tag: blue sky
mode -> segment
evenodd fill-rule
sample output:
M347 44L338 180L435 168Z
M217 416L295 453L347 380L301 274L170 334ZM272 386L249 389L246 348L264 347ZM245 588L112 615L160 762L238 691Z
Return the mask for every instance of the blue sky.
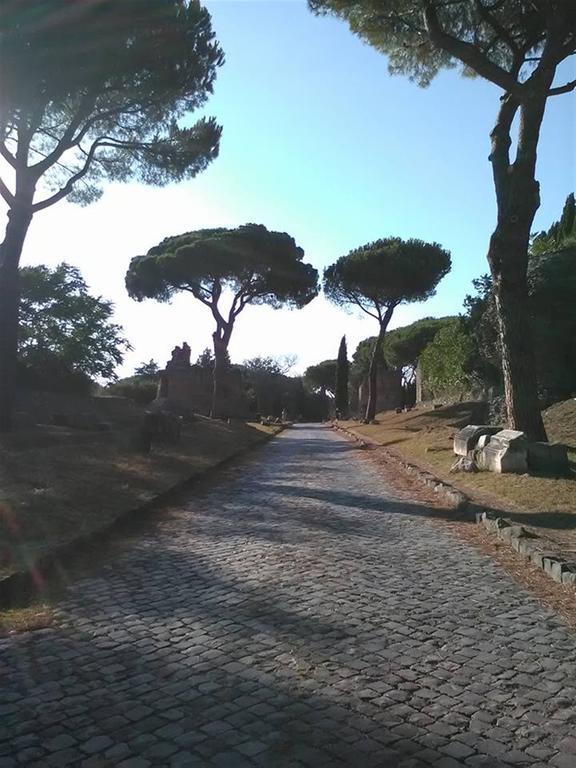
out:
M453 269L430 302L399 309L391 325L400 326L422 316L458 313L473 278L487 271L485 253L496 215L488 154L489 135L498 107L499 89L484 81L461 78L455 71L442 73L428 89L421 89L405 78L388 76L386 59L353 36L342 21L313 17L302 0L207 0L214 27L227 59L217 78L215 92L203 113L215 116L224 129L220 156L203 175L185 184L159 189L111 185L100 202L83 210L64 203L37 216L25 252L25 263L71 261L80 267L94 290L115 301L118 317L134 347L123 369L128 372L136 362L154 357L163 363L173 345L187 338L195 355L210 343L211 323L204 307L193 307L189 296L177 298L172 305L136 304L126 297L122 278L131 257L147 250L164 236L204 226L232 226L251 221L291 233L306 252L306 259L321 269L352 248L377 238L393 235L437 241L452 252ZM322 299L298 313L250 307L239 319L231 349L233 359L289 353L299 355L298 370L336 353L341 334L347 333L351 353L359 340L375 331L370 322L332 308ZM546 227L560 213L565 196L576 187L576 112L574 95L550 98L540 143L538 172L542 201L534 229ZM564 68L567 75L576 76L574 62Z

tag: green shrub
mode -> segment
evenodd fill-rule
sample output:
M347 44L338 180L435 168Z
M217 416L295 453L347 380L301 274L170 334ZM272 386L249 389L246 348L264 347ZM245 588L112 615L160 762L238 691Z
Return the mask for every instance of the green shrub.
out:
M456 318L439 330L431 343L426 346L419 359L424 385L435 396L446 395L460 397L467 393L472 385L469 364L473 349L472 341L466 331L460 318Z
M157 393L158 381L156 377L146 376L132 376L118 381L108 386L106 391L111 394L127 398L132 400L140 405L147 405L155 399Z
M17 377L19 387L40 391L74 395L86 396L90 394L94 383L87 374L81 371L73 369L57 356L47 351L34 350L34 354L28 355L25 361L19 361Z

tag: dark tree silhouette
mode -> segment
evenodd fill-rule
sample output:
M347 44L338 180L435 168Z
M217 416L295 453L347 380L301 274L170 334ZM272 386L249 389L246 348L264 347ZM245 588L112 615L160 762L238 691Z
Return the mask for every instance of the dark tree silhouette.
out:
M18 265L32 216L63 199L87 204L101 195L101 183L107 179L125 181L131 179L157 185L191 177L203 170L218 153L220 129L212 119L203 119L189 127L181 127L178 121L203 104L210 95L217 68L224 59L212 33L210 16L197 0L94 0L80 3L69 0L31 0L3 4L0 16L0 67L2 74L2 97L0 101L0 153L6 173L0 180L0 193L9 208L4 241L0 245L0 430L10 430L14 390L18 326Z
M324 271L324 290L330 300L340 306L355 307L377 320L379 325L379 332L373 347L368 378L369 384L369 395L365 419L371 422L375 417L377 405L377 375L378 365L382 358L382 347L387 328L396 307L403 303L423 301L432 296L438 283L449 272L451 265L450 254L437 244L413 239L404 241L399 238L386 238L365 245L341 257Z
M156 377L160 370L159 366L152 358L148 362L144 362L135 368L133 376L137 376Z
M572 92L576 87L576 80L560 83L555 82L558 65L576 52L576 3L572 0L449 0L309 0L310 7L317 13L332 13L347 21L354 32L387 56L391 73L407 74L421 85L427 85L441 68L460 65L464 74L481 76L502 89L500 108L491 136L492 149L490 153L498 213L488 252L498 318L508 418L510 424L536 440L546 439L537 393L533 339L528 330L528 290L527 285L528 247L533 220L540 203L539 186L535 176L539 135L548 97ZM512 130L517 125L516 141L512 142ZM514 143L514 158L510 154Z
M541 253L547 253L551 251L571 246L576 246L576 202L574 193L570 193L566 199L560 219L552 224L548 230L539 233L533 239L530 246L530 255L535 256Z
M319 390L321 395L325 396L327 392L334 396L336 389L336 378L337 360L324 360L317 364L308 367L305 371L304 376L304 380L309 387L315 391Z
M206 369L212 370L214 365L214 356L212 350L207 346L199 355L197 359L195 364L203 368L208 368Z
M56 363L72 374L82 374L89 378L116 379L115 369L123 360L124 354L130 347L120 326L112 321L114 309L112 303L99 296L90 295L87 286L78 269L65 262L51 269L43 265L20 269L20 284L21 290L19 356L21 365L38 371L41 379L41 371Z
M265 304L274 308L286 307L301 308L311 301L318 293L318 272L310 265L302 262L304 252L287 233L268 231L263 225L247 224L234 229L206 229L167 238L145 255L132 258L126 277L127 292L135 299L154 298L160 301L169 301L175 292L185 291L209 308L216 323L216 328L213 334L214 358L214 386L212 417L220 417L229 363L228 348L233 329L238 316L248 304ZM222 298L227 289L231 295L228 309L222 308Z

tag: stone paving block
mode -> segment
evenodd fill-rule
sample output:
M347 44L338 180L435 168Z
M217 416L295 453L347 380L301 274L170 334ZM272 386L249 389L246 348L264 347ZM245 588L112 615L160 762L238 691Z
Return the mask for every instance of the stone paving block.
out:
M123 759L125 759L131 755L130 750L127 744L121 743L113 746L105 752L105 758L112 761L116 763Z
M251 763L248 759L236 752L222 752L214 756L211 761L211 764L217 768L251 768Z
M99 753L113 746L114 742L109 736L102 735L96 736L81 744L79 749L89 754L94 754Z
M78 749L73 748L69 748L53 752L45 758L44 764L53 768L58 768L68 766L79 765L86 755L81 753Z
M119 763L117 768L149 768L151 765L150 761L144 759L139 757L133 757Z
M203 758L188 751L181 751L170 757L170 768L203 768L206 764Z
M45 753L43 749L35 746L29 746L15 753L16 762L20 765L27 765L41 758ZM2 758L0 758L0 766L2 766Z

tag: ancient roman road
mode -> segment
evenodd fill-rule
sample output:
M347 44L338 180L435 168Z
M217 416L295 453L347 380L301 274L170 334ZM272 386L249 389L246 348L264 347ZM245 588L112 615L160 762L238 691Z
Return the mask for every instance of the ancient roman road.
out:
M0 768L22 765L29 767L140 768L147 766L204 766L219 768L306 766L408 767L517 766L572 768L576 765L576 636L486 557L451 535L445 527L419 514L416 505L392 496L375 466L328 428L299 426L228 469L127 547L122 556L76 584L62 608L64 620L56 627L0 641Z

